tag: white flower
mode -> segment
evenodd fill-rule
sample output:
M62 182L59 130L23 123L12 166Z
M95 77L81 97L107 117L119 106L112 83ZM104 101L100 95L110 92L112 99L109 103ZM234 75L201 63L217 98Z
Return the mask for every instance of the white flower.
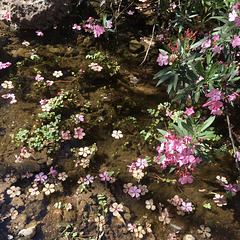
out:
M55 192L55 186L56 185L52 184L47 183L47 185L46 183L43 189L43 191L46 195L50 195L48 194Z
M103 215L99 215L101 216L97 217L94 219L98 227L100 232L102 231L103 225L105 225L105 217Z
M89 148L87 147L83 147L85 148L81 147L79 150L79 155L85 157L87 157L91 152Z
M102 67L96 63L90 63L92 64L88 65L92 70L100 72L103 68L104 67Z
M118 204L116 201L115 204L114 202L110 208L109 207L110 212L112 212L114 216L120 215L119 214L119 212L123 212L123 205L122 204Z
M22 45L29 46L31 44L27 41L23 41L22 44Z
M213 199L214 201L217 205L218 206L222 207L223 205L227 205L226 197L224 195L216 194L215 193L215 197Z
M204 225L200 225L200 229L197 229L197 232L202 235L199 236L202 238L210 238L211 236L211 232L210 234L211 230L209 227L205 227Z
M146 233L142 226L138 226L138 227L134 229L135 236L138 238L143 238L143 235L147 234Z
M115 138L116 139L122 138L123 136L122 131L118 130L114 130L111 136Z
M44 111L49 112L50 111L52 107L48 104L43 105L41 107L43 112Z
M9 217L10 215L12 220L13 218L13 220L16 219L17 215L18 215L18 211L16 209L12 208L10 210Z
M145 201L146 207L146 208L152 210L153 212L156 208L156 206L154 204L153 199L150 199Z
M38 192L38 187L32 187L34 188L29 188L30 195L34 196L35 194L36 196L40 194L39 190Z
M14 88L13 83L12 85L12 81L5 81L0 85L4 88L10 89Z
M58 179L62 181L63 181L67 180L65 179L68 178L68 174L67 176L66 172L63 172L58 174Z
M139 181L144 177L144 173L143 173L142 169L134 169L133 172L133 177L137 179Z
M222 186L224 186L228 184L228 180L227 182L226 177L216 176L216 182L220 184Z
M141 189L141 195L146 195L144 194L148 193L148 190L146 185L138 185L138 188Z
M20 187L11 186L10 189L7 190L7 194L10 195L11 198L15 198L13 197L18 196L21 194Z
M62 77L60 76L64 76L63 75L62 71L54 71L53 76L55 76L57 78Z
M86 158L82 158L80 164L80 166L84 167L82 168L87 168L89 166L90 160L91 159Z

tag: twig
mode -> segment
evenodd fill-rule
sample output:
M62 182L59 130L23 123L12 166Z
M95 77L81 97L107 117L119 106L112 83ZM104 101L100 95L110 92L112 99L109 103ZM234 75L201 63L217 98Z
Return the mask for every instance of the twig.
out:
M237 156L236 155L236 150L233 138L231 129L231 125L229 115L228 106L226 105L225 104L226 108L226 115L228 127L229 135L229 137L231 141L232 147L234 152L234 156L237 170L238 170L238 174L240 175L240 170Z
M145 62L149 52L151 46L155 31L155 29L158 17L160 14L160 10L159 12L160 8L160 0L158 0L158 6L157 15L155 19L152 31L152 34L150 42L144 58L140 65L138 66L140 66Z

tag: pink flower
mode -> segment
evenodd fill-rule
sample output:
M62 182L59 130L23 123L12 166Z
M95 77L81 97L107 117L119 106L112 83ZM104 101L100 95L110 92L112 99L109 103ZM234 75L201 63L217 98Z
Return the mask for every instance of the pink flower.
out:
M214 42L219 41L220 37L220 35L214 35L212 38L212 39Z
M233 11L237 12L238 9L239 11L240 7L240 2L236 3L238 4L233 5Z
M37 30L36 32L37 36L42 36L40 37L44 36L43 32L41 30Z
M55 177L57 173L56 169L55 171L51 165L50 169L50 173L49 171L48 176L50 174L54 177Z
M44 76L43 78L42 76L38 74L38 75L35 76L35 80L39 82L44 80Z
M12 64L9 62L4 63L0 62L0 70L7 68Z
M99 176L101 179L99 180L104 181L110 181L110 179L108 175L107 171L103 171L105 172L103 174L99 174Z
M193 176L189 175L184 175L180 178L179 178L178 182L179 181L182 185L188 183L192 183L194 179Z
M81 30L81 26L80 26L75 23L72 28L74 30L80 31Z
M39 102L41 106L42 105L47 104L45 103L49 100L45 99L41 99Z
M234 35L234 38L231 42L231 43L233 47L234 48L238 46L240 46L240 37L238 35Z
M136 167L137 166L141 169L143 169L148 166L146 159L142 159L138 158L136 163Z
M240 152L238 150L235 155L235 156L238 160L239 162L240 160Z
M9 13L4 14L2 17L7 19L11 18L10 17Z
M105 32L105 31L104 27L103 27L99 25L94 25L93 27L94 37L97 38L98 37Z
M204 49L211 47L211 39L210 38L208 39L204 42L202 43L201 47Z
M134 13L134 11L130 10L126 13L129 15L133 15Z
M192 212L193 210L192 205L193 204L189 202L185 203L187 202L182 202L181 210L187 212Z
M133 186L129 188L129 194L132 198L135 197L137 198L140 197L141 189L138 189L137 186Z
M169 56L167 54L165 55L161 53L160 52L157 60L159 66L168 65L168 60Z
M111 20L107 20L105 24L105 28L109 28L108 29L112 28L112 21Z
M77 124L84 121L84 116L79 114L76 114L73 119L74 119L75 123Z
M186 108L186 110L187 111L183 112L189 116L193 114L194 113L196 112L193 110L193 106L190 108Z
M78 128L73 129L75 130L74 134L74 138L83 139L83 138L85 135L84 131L83 133L83 128L82 130L80 127Z
M222 95L221 91L216 89L212 89L212 91L204 96L209 97L210 97L212 102L220 100L223 98Z
M217 45L215 46L214 47L212 51L214 54L217 54L221 52L223 48L224 47L218 46Z
M234 21L236 26L239 27L240 27L240 17L238 17L240 16L236 17Z

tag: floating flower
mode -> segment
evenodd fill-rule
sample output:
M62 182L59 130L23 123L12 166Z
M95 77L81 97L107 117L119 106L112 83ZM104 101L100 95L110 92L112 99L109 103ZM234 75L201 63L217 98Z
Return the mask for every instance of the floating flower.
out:
M181 210L187 212L192 212L193 211L192 204L191 202L182 202Z
M43 172L39 172L41 173L35 175L35 177L34 181L36 182L41 181L41 183L44 183L47 179L47 175L43 175L45 174Z
M10 211L9 216L11 216L11 219L14 219L12 220L16 219L17 215L18 215L18 211L14 208L11 208Z
M21 194L20 187L11 186L10 189L7 190L7 194L12 198L16 197L14 196L19 196Z
M140 197L141 189L137 188L137 186L132 186L131 188L130 186L129 193L129 194L132 198L135 197L137 198Z
M129 223L128 226L128 231L133 232L135 231L133 230L137 227L136 226L134 223L133 225Z
M115 139L119 139L123 137L122 131L118 130L114 130L111 136L115 138Z
M129 193L129 190L131 186L132 188L132 183L126 183L128 184L124 184L123 187L124 188L123 191L125 193Z
M140 238L140 239L143 238L143 237L146 233L142 226L139 226L134 229L135 237Z
M65 131L67 132L61 131L61 136L63 140L69 140L71 137L70 131L69 130Z
M139 182L144 176L144 174L142 170L140 169L134 169L133 172L133 177L137 179Z
M148 190L146 185L138 185L138 187L141 191L141 195L146 195L144 194L148 193Z
M43 32L41 30L37 30L36 32L37 36L42 36L40 37L44 36Z
M85 176L87 177L84 178L84 182L86 182L86 184L90 185L88 184L93 183L94 179L94 177L89 174Z
M40 194L39 190L38 192L38 187L32 187L34 188L29 188L30 195L34 196L35 194L36 196Z
M3 88L8 89L13 89L14 87L12 83L12 81L4 81L1 85Z
M115 202L116 203L113 203L111 207L110 206L109 211L113 213L114 217L115 216L119 215L119 212L123 212L123 205L121 204L119 204Z
M98 227L100 232L102 232L103 228L103 227L105 224L105 217L102 215L99 216L94 219L97 225L97 227Z
M74 128L74 132L75 130L74 134L74 138L83 139L83 138L85 135L85 133L84 133L82 128L78 127L79 128Z
M210 234L211 230L209 227L205 227L204 225L200 225L200 229L197 229L197 231L200 235L201 238L210 238L211 236L211 232Z
M159 216L159 221L163 222L164 226L166 224L169 224L171 220L170 215L167 209L168 208L163 208L165 209L161 212L161 216Z
M101 179L99 180L104 181L109 181L110 179L108 175L107 171L103 171L105 172L103 174L99 174L99 176Z
M50 168L50 173L49 171L48 175L51 174L54 178L57 174L57 171L53 169L52 165Z
M228 182L226 178L227 177L216 176L216 182L220 184L220 186L224 186L228 184Z
M223 205L227 205L226 197L224 195L216 194L215 193L215 197L213 199L214 201L217 205L218 206L222 207Z
M51 195L49 194L55 192L55 185L54 184L50 184L48 183L44 185L43 191L45 194L46 195Z
M80 114L76 114L73 119L74 119L75 123L77 124L84 121L84 116Z
M65 203L65 207L67 211L70 211L72 208L73 207L71 203L67 203L66 205Z
M15 155L16 158L15 163L22 163L23 161L23 159L19 156Z
M92 64L88 65L92 70L99 72L104 68L99 65L97 64L99 63L90 63Z
M64 76L63 75L62 71L54 71L53 76L55 76L57 78L62 77L60 76Z
M150 199L145 201L146 207L146 208L152 210L153 212L156 208L156 206L154 204L153 199Z
M79 149L79 153L78 153L80 156L87 157L91 152L89 148L87 147L82 148L84 147L82 147Z
M89 166L90 160L91 159L86 158L82 158L80 162L80 166L84 167L82 168L87 168Z
M187 111L183 112L189 116L193 114L194 113L196 112L193 110L193 106L190 108L186 108L186 110Z
M61 172L63 173L58 173L58 180L65 181L68 177L69 176L65 173L67 172Z
M27 41L23 41L22 44L22 45L29 46L31 44Z

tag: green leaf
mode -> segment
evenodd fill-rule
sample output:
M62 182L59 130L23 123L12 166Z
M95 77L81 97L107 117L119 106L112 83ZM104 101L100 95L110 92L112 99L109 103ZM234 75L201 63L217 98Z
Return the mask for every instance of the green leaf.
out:
M164 75L168 72L171 72L171 67L168 67L166 68L162 70L161 70L156 74L154 74L156 75L152 78L155 79L159 78Z
M100 5L101 8L103 4L104 5L106 2L106 0L102 0L101 4Z
M170 168L169 173L173 172L176 168L177 167L171 167L171 170Z
M199 131L200 132L202 132L206 129L214 122L215 118L215 116L211 116L213 117L208 118L203 124Z
M194 133L192 125L188 125L187 123L183 122L181 123L184 129L185 129L190 133L194 135Z
M171 78L172 74L172 72L169 72L162 77L161 78L156 85L157 87L159 85L170 78Z
M207 37L206 37L202 39L191 46L190 49L193 49L198 47L199 46L209 38Z
M160 131L160 135L161 133L164 137L168 132L166 131L161 129L157 129L158 131L159 133Z

